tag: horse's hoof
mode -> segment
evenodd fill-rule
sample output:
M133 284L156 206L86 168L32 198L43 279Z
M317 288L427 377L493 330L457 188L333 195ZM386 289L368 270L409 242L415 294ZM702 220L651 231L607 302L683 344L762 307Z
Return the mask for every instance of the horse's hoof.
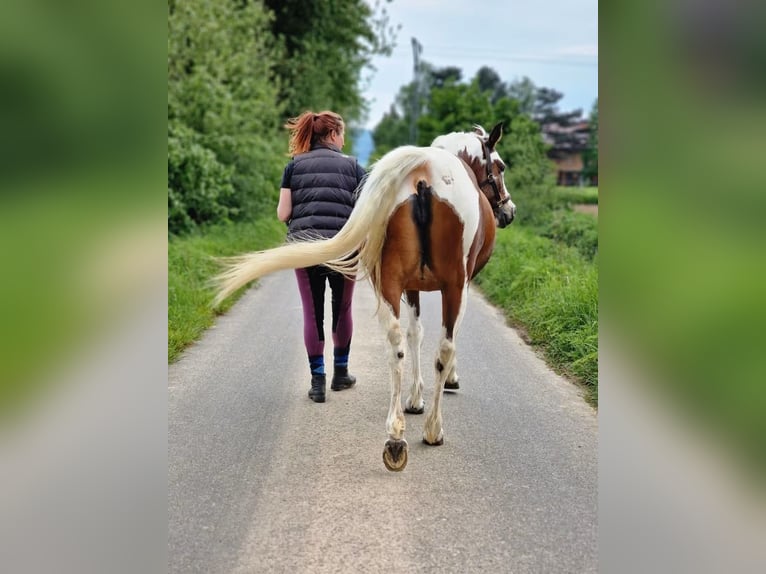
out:
M410 405L409 401L408 400L405 404L405 412L413 414L420 414L424 413L425 408L425 404L423 401L423 404L418 408L416 408Z
M435 441L432 442L428 440L424 435L423 439L423 443L424 443L430 446L440 446L444 444L444 440L443 435L441 432L439 436Z
M405 439L398 440L394 439L388 439L384 445L383 458L384 464L389 471L397 472L401 471L406 467L408 460L408 445Z
M459 382L457 379L454 381L445 381L444 388L446 390L458 390L460 387Z

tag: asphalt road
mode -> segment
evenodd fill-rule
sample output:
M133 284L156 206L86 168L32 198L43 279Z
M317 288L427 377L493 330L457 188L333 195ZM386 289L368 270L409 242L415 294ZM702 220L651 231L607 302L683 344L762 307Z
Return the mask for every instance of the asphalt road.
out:
M355 389L328 393L326 404L315 404L307 398L309 375L303 346L300 303L292 271L264 278L260 287L251 291L169 370L168 451L168 571L176 573L280 572L301 573L449 572L578 573L597 571L597 417L573 385L554 374L505 322L501 314L472 291L457 344L460 391L445 394L443 404L445 445L435 448L421 443L423 415L406 414L409 463L403 472L391 473L383 466L382 453L389 396L389 377L382 330L374 314L374 297L366 283L358 283L354 304L355 332L349 369L359 378ZM437 294L423 294L425 336L423 362L427 406L433 391L432 367L440 328L440 300ZM327 362L331 363L332 345L328 343Z

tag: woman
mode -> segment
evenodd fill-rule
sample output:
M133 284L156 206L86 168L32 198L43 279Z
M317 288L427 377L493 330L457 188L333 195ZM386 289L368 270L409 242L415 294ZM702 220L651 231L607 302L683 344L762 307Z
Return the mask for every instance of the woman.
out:
M355 200L354 192L366 173L354 158L340 152L344 144L344 122L338 114L328 111L316 114L309 111L289 120L285 126L291 133L289 148L292 159L287 165L283 174L277 211L278 218L288 224L288 241L298 241L308 239L333 237L344 225L351 213ZM334 367L331 389L337 391L347 389L355 384L356 378L348 373L348 361L353 328L351 304L355 282L323 266L295 269L303 309L304 327L304 340L311 372L311 388L308 395L311 400L321 403L325 401L326 380L324 360L324 304L326 283L329 283L332 293L332 334L334 349Z

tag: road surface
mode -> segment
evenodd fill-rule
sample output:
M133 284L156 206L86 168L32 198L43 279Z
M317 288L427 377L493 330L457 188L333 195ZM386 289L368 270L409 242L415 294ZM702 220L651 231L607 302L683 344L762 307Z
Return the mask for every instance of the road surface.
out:
M406 414L410 461L403 472L391 473L383 466L382 453L389 396L389 377L382 329L374 316L375 300L367 283L358 282L354 303L355 332L349 369L359 378L355 388L340 392L329 391L324 405L308 400L309 374L302 339L302 313L292 271L267 276L258 288L252 289L169 369L168 446L168 571L176 573L304 573L447 572L580 573L597 571L597 417L573 385L554 374L505 322L502 315L472 290L457 345L461 390L446 394L443 403L445 445L435 448L421 443L423 415ZM425 334L423 362L427 406L433 391L433 364L440 327L440 300L437 294L422 295ZM326 363L331 364L332 347L328 343Z

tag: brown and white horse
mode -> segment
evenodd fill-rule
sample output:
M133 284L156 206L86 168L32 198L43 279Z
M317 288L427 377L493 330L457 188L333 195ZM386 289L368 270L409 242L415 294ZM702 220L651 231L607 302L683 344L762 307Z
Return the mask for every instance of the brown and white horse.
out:
M405 354L405 337L400 322L401 303L404 298L410 319L406 334L407 343L412 356L413 380L405 406L406 412L423 413L425 406L420 365L420 352L423 336L420 320L419 291L442 291L442 335L435 363L436 380L432 404L425 421L423 439L429 445L443 444L441 397L444 388L457 388L455 338L465 310L468 283L486 264L493 250L496 226L504 227L512 222L516 209L505 187L503 176L505 165L494 148L502 134L502 124L497 124L489 135L478 125L471 133L459 132L437 137L430 147L403 146L392 150L375 163L360 190L355 209L343 229L332 239L287 244L270 250L247 254L231 259L227 268L218 278L219 289L215 304L248 282L275 271L323 264L351 276L368 276L379 302L378 313L389 343L388 361L391 372L391 395L386 427L388 435L383 454L384 465L391 471L400 471L407 465L408 447L404 438L405 420L401 402L402 373Z

